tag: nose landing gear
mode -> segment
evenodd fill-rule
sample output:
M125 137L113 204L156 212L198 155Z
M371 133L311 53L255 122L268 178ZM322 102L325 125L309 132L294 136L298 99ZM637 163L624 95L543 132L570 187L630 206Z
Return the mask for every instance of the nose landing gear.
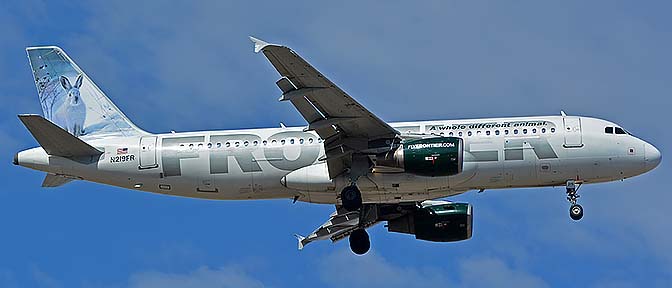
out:
M570 218L576 221L582 219L583 215L583 209L581 205L577 204L577 200L580 196L578 195L577 191L580 186L580 183L577 188L577 183L573 180L569 180L566 182L566 186L567 200L572 204L569 210Z

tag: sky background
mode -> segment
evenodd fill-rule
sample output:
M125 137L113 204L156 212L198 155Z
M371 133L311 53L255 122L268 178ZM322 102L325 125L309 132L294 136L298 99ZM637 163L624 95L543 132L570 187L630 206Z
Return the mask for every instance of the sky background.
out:
M665 177L671 173L669 112L672 105L672 26L670 1L325 1L172 1L11 1L0 1L0 173L0 287L165 287L355 287L440 285L446 287L567 287L672 287L672 195ZM248 35L290 46L351 95L385 121L540 115L585 115L612 120L662 150L663 163L652 172L626 181L585 186L580 192L585 216L578 224L570 220L563 188L519 189L467 193L450 199L470 202L475 206L474 235L468 242L434 243L414 240L410 235L387 233L381 224L371 229L372 250L363 257L352 256L347 243L316 242L297 252L293 233L307 234L326 220L334 206L274 201L212 201L163 196L78 181L56 189L39 188L44 173L10 165L15 152L37 145L15 115L41 112L24 48L33 45L60 45L138 126L152 132L228 129L306 124L290 104L277 102L280 92L274 83L279 75L262 55L254 54Z

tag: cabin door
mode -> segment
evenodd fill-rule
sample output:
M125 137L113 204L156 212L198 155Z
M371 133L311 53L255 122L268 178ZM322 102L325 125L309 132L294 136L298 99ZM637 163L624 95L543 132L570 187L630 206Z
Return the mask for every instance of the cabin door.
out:
M139 151L140 149L139 169L145 169L154 168L158 167L156 154L156 150L157 136L144 136L146 137L141 137Z
M564 132L564 140L565 138L564 146L568 148L574 147L574 148L583 146L582 140L581 121L581 117L571 116L563 116Z

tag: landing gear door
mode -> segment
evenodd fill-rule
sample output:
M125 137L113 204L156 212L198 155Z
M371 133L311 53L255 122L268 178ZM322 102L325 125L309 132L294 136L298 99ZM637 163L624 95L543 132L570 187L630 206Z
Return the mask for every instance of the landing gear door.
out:
M583 146L582 140L581 121L581 117L571 116L563 116L564 132L564 137L565 141L564 143L564 147L569 148L577 148Z
M156 150L157 136L144 136L146 137L141 137L140 142L140 152L139 169L147 169L154 168L158 167L156 154Z

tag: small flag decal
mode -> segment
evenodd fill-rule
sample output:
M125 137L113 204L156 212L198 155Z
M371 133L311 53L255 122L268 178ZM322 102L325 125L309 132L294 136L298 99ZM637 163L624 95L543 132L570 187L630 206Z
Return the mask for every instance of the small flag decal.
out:
M127 154L128 152L128 148L117 148L117 155L123 154Z

